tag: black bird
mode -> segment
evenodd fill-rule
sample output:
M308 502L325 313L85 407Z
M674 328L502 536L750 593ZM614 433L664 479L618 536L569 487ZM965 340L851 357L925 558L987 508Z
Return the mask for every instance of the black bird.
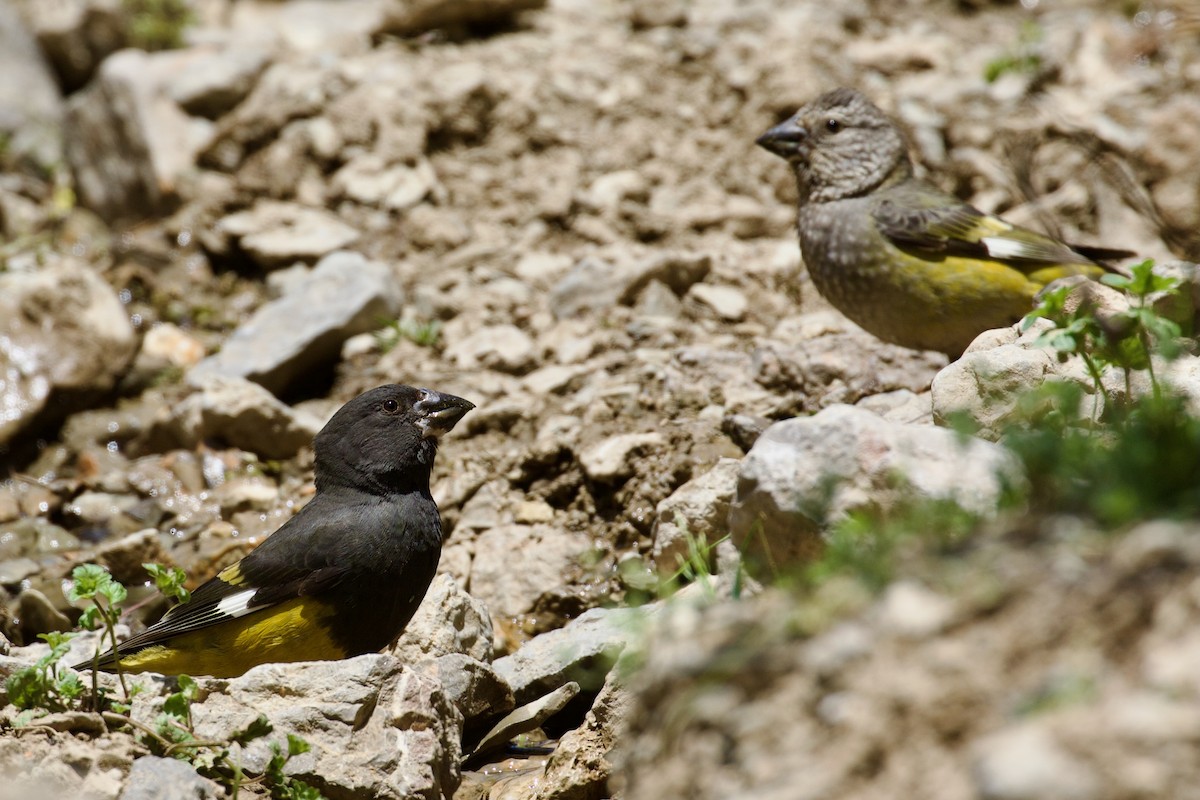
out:
M188 602L172 608L161 620L98 658L101 670L147 671L233 677L261 663L339 659L382 650L398 637L419 606L436 572L443 538L440 517L428 485L439 438L475 406L464 399L426 389L393 384L367 391L342 407L315 438L315 497L251 553L198 588ZM91 659L75 669L92 666Z

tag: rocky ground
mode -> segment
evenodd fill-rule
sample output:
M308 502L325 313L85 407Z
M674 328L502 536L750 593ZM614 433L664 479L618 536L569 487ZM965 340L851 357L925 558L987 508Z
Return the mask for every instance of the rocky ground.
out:
M905 123L930 178L982 208L1078 242L1126 248L1163 261L1200 258L1200 17L1188 2L888 2L532 0L196 0L179 47L150 52L144 16L118 0L1 0L0 163L0 563L7 673L45 652L36 634L71 628L79 613L62 591L73 566L95 560L134 588L146 583L143 561L179 564L196 584L246 553L312 496L310 439L337 407L364 389L394 381L446 390L478 405L441 447L434 485L448 535L437 582L396 652L334 664L264 666L237 680L202 680L196 734L220 740L259 713L314 746L287 768L331 797L647 798L676 797L1185 798L1200 785L1196 530L1152 521L1116 539L1067 520L993 533L969 552L931 560L871 597L839 598L836 582L811 604L739 572L739 552L763 546L786 564L812 557L831 518L894 502L898 472L910 491L990 515L1019 469L1000 445L960 437L932 423L967 411L987 435L1018 389L1055 374L1086 379L1013 330L986 334L960 362L879 343L831 310L808 283L792 230L794 183L783 163L753 145L761 132L828 87L856 85ZM0 753L14 795L142 798L185 780L200 798L222 794L184 762L157 758L110 719L70 710L18 730L8 706ZM638 609L688 553L688 536L712 543L713 576ZM133 718L151 724L170 685L156 680L134 701ZM1169 368L1200 410L1200 367L1187 357ZM249 771L261 770L270 754L264 740L239 750ZM148 599L128 621L137 628L163 605ZM503 748L550 739L552 755ZM1194 266L1169 268L1197 288Z

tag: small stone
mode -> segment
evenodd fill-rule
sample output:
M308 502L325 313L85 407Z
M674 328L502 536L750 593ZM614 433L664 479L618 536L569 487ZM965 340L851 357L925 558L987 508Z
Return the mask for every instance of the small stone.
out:
M389 652L404 663L414 663L453 654L461 654L482 662L490 662L493 654L493 634L491 618L483 601L467 593L453 577L442 573L434 579L415 615Z
M745 317L748 307L748 301L745 295L737 288L701 283L696 283L689 291L689 296L695 299L712 310L723 320L734 322L741 321Z
M201 442L221 443L254 453L266 459L282 459L292 457L301 449L310 445L322 426L322 422L309 414L289 407L260 385L240 377L192 372L188 381L200 389L182 402L166 410L167 418L158 422L183 446L192 447Z
M644 627L652 612L645 608L595 608L587 611L561 628L537 636L511 655L497 659L494 663L496 670L511 686L518 703L525 703L570 681L579 682L585 690L596 691L602 686L608 673L627 644L635 639Z
M601 211L611 213L616 211L621 203L628 198L643 200L648 196L648 185L645 177L638 170L622 170L601 176L594 181L587 191L586 200L589 204Z
M471 0L467 3L460 0L407 0L406 2L391 4L379 32L408 37L436 28L495 24L519 12L544 7L547 0Z
M534 364L536 353L535 344L528 334L510 323L483 327L464 338L447 346L446 355L462 369L471 369L479 367L517 374L528 372Z
M225 217L217 223L217 230L232 238L264 270L290 265L297 261L312 263L357 241L361 234L329 212L297 204L268 200L261 200L248 210L236 212Z
M198 774L191 765L178 759L147 755L135 759L129 773L128 781L118 800L216 800L225 796L225 790L214 782Z
M548 694L533 701L511 712L494 726L482 739L474 753L482 753L503 745L518 736L540 727L542 723L563 709L580 691L579 683L568 682Z
M634 470L632 459L634 455L646 450L666 445L666 439L661 433L642 433L620 434L608 438L588 448L579 457L580 463L589 479L598 482L612 482L630 476Z
M1099 796L1102 784L1098 775L1088 766L1063 749L1044 726L1033 722L1008 727L979 741L974 745L973 772L980 795L988 800L1036 800L1040 798L1055 798L1059 800L1083 800Z
M922 638L938 633L946 627L954 616L954 604L947 598L934 592L914 581L905 580L891 584L881 600L878 621L884 629L907 638Z
M422 667L425 672L438 680L452 703L457 707L468 724L482 717L491 717L511 711L515 705L512 690L491 665L461 653L450 653L432 660Z
M552 521L554 516L554 508L542 500L527 500L520 503L514 513L514 521L521 524L529 524L548 523Z
M170 96L188 113L214 119L218 118L242 101L250 92L259 76L272 60L269 51L246 42L239 42L236 46L198 52L186 71L174 77L168 85Z
M735 495L741 461L724 457L710 470L682 485L657 505L652 557L660 572L669 573L677 569L681 559L686 558L689 550L688 536L699 542L712 542L724 535L730 503Z
M0 320L4 320L4 335L0 337L0 450L46 408L57 418L85 406L90 397L109 391L131 362L137 343L127 312L112 288L94 270L74 260L52 260L49 265L31 273L11 271L0 273Z
M145 356L159 362L185 368L190 367L199 362L205 355L204 345L198 340L171 323L157 323L145 333L142 342L142 348L139 356Z
M357 334L377 330L380 319L395 318L403 299L391 271L385 264L368 260L360 254L342 251L330 254L321 261L307 278L284 296L261 307L227 339L221 351L201 362L189 374L189 381L194 384L207 374L241 377L262 385L278 396L312 371L319 371L338 357L344 341Z

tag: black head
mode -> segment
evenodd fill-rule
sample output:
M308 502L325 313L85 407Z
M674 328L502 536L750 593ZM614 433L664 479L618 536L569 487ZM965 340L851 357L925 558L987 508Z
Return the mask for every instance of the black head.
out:
M439 437L450 430L475 405L461 398L426 389L396 384L390 384L362 393L338 410L314 440L316 458L315 471L318 490L333 485L349 486L369 491L427 488Z
M890 177L911 175L911 166L904 137L893 121L862 94L852 89L840 88L824 94L802 107L791 118L767 131L757 139L757 144L788 161L796 173L802 201L822 202L867 194Z

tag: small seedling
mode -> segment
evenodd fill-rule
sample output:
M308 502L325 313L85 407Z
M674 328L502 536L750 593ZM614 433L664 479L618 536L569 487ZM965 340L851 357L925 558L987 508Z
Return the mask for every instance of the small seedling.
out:
M436 345L440 338L442 326L439 320L422 321L406 317L384 322L384 327L375 334L380 348L385 353L391 350L402 340L408 340L422 347L432 347Z

